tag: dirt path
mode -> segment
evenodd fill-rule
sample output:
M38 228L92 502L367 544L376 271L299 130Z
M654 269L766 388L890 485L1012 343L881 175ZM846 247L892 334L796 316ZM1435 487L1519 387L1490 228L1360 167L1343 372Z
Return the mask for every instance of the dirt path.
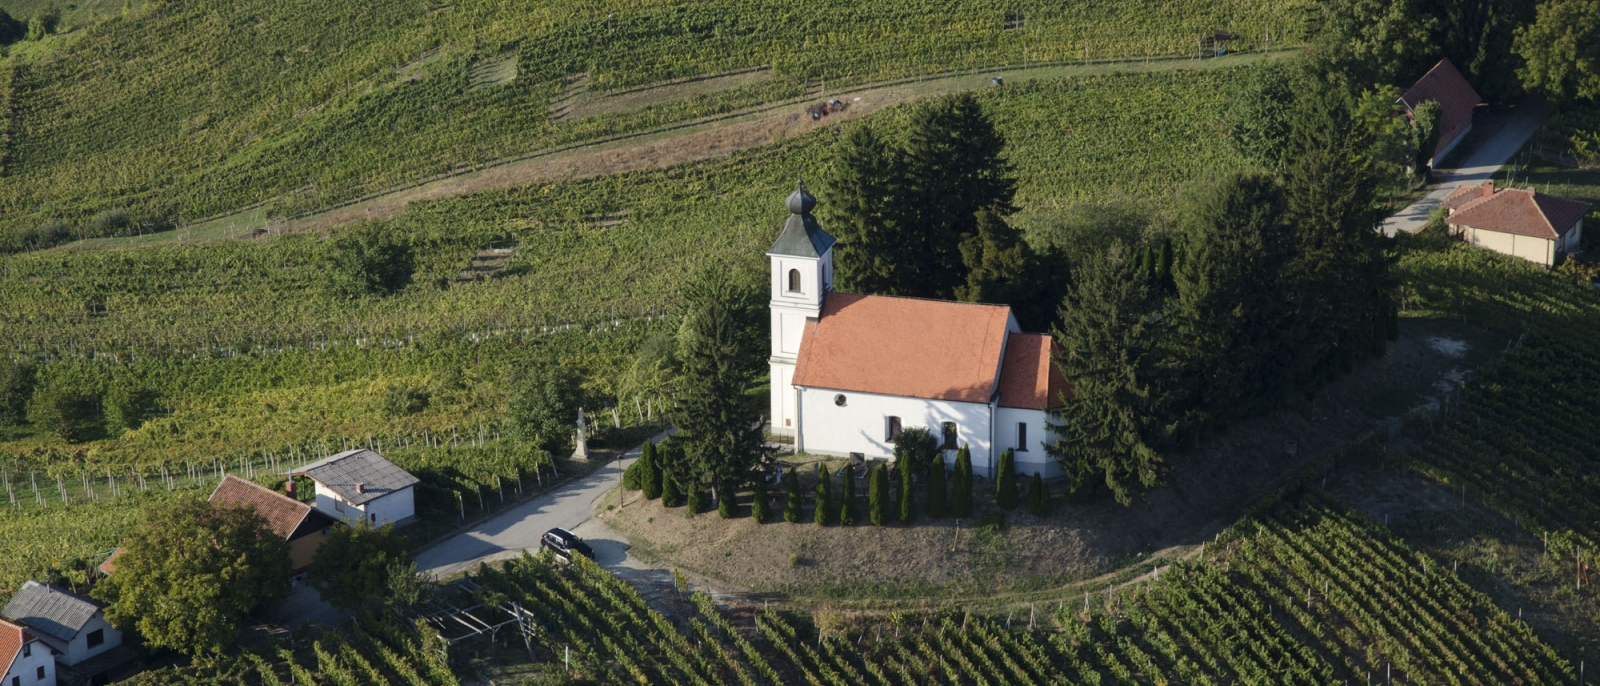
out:
M822 127L864 116L884 108L922 98L988 87L995 76L1010 82L1123 72L1145 72L1225 68L1278 57L1286 53L1236 55L1212 60L1171 59L1062 65L963 74L887 84L869 85L806 99L768 105L740 113L687 122L670 128L538 153L498 163L485 168L378 195L310 215L273 223L270 234L327 229L367 219L390 219L402 213L410 203L438 199L527 184L614 174L638 169L657 168L722 156L735 151L767 145ZM833 97L849 103L848 110L813 120L804 112L807 104ZM231 223L239 226L237 236L268 227L264 217L253 217L241 223L237 214L210 220L203 224Z

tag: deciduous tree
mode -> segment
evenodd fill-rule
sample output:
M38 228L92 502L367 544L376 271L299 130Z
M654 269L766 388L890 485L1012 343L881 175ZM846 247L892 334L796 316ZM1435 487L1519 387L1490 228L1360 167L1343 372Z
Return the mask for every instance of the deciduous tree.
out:
M335 607L351 610L380 604L392 584L390 574L407 569L410 559L408 542L390 526L374 527L364 522L353 526L334 526L317 549L308 580L318 591L322 599Z
M184 496L147 510L143 518L122 542L124 553L118 560L118 573L95 587L96 596L109 602L107 617L119 629L136 631L147 646L174 650L188 655L217 654L234 643L240 619L254 610L275 604L289 593L290 562L286 542L269 529L264 519L251 508L215 507L199 498Z

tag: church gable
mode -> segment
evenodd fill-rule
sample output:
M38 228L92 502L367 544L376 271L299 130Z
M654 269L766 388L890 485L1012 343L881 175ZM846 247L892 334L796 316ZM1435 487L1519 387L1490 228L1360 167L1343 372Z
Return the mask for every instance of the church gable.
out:
M829 294L820 317L805 332L792 383L796 386L960 402L988 403L994 395L1008 333L1016 330L1009 307L895 297L833 293Z

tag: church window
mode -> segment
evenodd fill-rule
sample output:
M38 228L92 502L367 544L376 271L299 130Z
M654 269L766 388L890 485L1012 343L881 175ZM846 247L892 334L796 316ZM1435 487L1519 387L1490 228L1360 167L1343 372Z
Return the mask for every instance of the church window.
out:
M1026 452L1028 448L1027 432L1028 426L1026 422L1019 422L1017 426L1017 446L1016 450L1019 452Z
M886 440L893 441L899 436L902 430L902 421L900 417L894 416L887 417Z
M942 444L941 449L948 450L953 450L957 449L958 435L956 422L943 422L941 427L942 431Z
M834 401L835 406L844 407L847 405L847 397L843 394L836 394Z
M788 273L788 284L787 291L793 293L799 293L801 290L801 275L799 269L791 269Z

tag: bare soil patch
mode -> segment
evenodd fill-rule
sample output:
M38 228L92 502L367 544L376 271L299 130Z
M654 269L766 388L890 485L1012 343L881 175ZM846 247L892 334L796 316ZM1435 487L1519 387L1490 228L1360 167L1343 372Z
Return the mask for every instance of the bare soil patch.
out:
M1267 416L1242 422L1188 453L1168 457L1173 468L1164 486L1128 508L1109 502L1077 503L1061 497L1065 484L1051 484L1057 497L1053 514L1040 519L1017 509L1001 517L992 504L992 485L978 479L979 513L958 528L952 519L877 527L865 523L865 482L858 484L863 523L850 527L813 525L809 499L800 524L781 522L782 502L775 495L775 523L757 524L747 516L723 521L713 511L687 519L683 508L667 509L634 493L612 492L596 504L599 518L631 543L631 553L655 565L683 568L729 590L793 600L870 606L880 601L942 603L1059 596L1064 586L1099 587L1140 573L1148 567L1137 563L1189 555L1233 522L1241 512L1310 461L1385 425L1386 418L1426 403L1478 359L1474 351L1498 350L1480 334L1451 321L1405 320L1386 357L1368 363L1315 397ZM809 471L803 469L805 492L810 493ZM1435 338L1456 342L1441 347Z

